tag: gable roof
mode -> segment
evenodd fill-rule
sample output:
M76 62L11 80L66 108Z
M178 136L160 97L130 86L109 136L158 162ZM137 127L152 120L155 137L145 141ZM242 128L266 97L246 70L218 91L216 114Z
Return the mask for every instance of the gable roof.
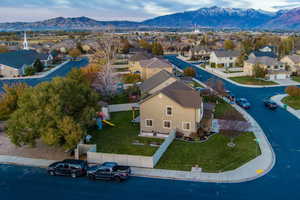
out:
M19 51L14 51L0 54L0 64L6 65L14 68L19 69L24 65L32 65L35 61L37 59L46 60L48 56L45 54L40 54L37 52L33 50L17 50Z
M291 55L286 56L291 60L293 61L291 62L294 62L296 64L300 63L300 56L295 54Z
M140 52L136 53L129 58L129 61L138 61L145 60L149 59L153 57L151 54L144 52Z
M279 65L283 65L284 63L281 62L274 58L265 56L266 57L259 57L253 58L249 58L246 62L253 64L261 64L269 66Z
M144 81L140 86L142 92L147 92L161 84L170 78L173 77L175 78L172 74L165 70L163 70L158 73L154 75L150 78Z
M241 53L237 51L227 50L216 50L218 51L214 51L215 55L218 57L238 57L240 54Z
M168 61L164 59L155 57L150 59L145 60L141 60L140 63L141 67L152 68L164 68L168 66L172 67L172 64Z
M251 53L256 57L267 57L276 58L277 57L275 53L273 52L265 52L259 51L255 51Z
M201 98L199 93L192 88L185 84L181 81L177 81L166 87L154 94L145 99L140 102L141 103L145 102L155 96L161 93L165 95L183 107L188 108L200 108L202 103L202 98Z

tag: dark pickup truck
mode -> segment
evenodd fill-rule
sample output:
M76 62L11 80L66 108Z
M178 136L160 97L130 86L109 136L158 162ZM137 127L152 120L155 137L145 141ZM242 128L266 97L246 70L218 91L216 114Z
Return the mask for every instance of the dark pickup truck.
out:
M120 181L125 180L130 176L131 172L131 170L129 166L121 166L116 163L112 162L106 162L101 165L97 165L90 167L87 171L87 175L89 179L94 180L100 179L109 180L114 180L118 182L122 182Z

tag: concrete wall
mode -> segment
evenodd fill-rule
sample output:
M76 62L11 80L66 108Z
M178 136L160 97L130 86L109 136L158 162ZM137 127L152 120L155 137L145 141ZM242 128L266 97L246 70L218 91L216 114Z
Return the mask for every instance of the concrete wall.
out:
M87 153L87 161L90 163L97 163L112 162L116 162L121 165L126 165L136 167L150 168L154 168L155 166L159 161L162 156L174 140L176 136L176 134L175 130L171 132L171 133L165 140L163 143L158 149L153 156L140 156L134 155L120 154L102 153L96 152L96 145L82 146L82 150L80 151L84 151L88 148L91 148L90 149Z
M19 70L9 66L0 64L0 75L4 76L5 77L16 77L22 74L20 72Z
M132 110L132 107L139 107L139 104L137 103L133 103L129 104L119 104L109 105L108 108L109 112L117 112L128 111Z

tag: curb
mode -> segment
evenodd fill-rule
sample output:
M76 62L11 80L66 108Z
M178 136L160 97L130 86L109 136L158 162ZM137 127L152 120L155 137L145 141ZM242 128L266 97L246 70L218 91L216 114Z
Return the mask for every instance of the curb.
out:
M271 96L271 100L272 100L277 103L280 107L284 109L284 105L285 105L282 101L282 99L286 97L287 96L289 95L285 94L282 94L280 95L276 95L272 97ZM293 115L299 119L300 119L300 111L298 115L297 111L298 110L296 110L291 107L287 105L287 109L285 109L285 110Z

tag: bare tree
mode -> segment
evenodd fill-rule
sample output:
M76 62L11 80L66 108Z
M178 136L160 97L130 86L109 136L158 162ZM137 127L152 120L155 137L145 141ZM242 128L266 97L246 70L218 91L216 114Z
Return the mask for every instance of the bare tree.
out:
M226 92L223 81L219 79L209 79L206 83L206 85L210 88L218 95L224 96L226 93Z
M233 147L237 145L234 142L235 139L240 136L243 132L247 132L251 126L252 125L248 122L243 121L225 120L219 120L219 125L221 129L221 132L222 134L230 139L230 141L228 144L229 147Z

